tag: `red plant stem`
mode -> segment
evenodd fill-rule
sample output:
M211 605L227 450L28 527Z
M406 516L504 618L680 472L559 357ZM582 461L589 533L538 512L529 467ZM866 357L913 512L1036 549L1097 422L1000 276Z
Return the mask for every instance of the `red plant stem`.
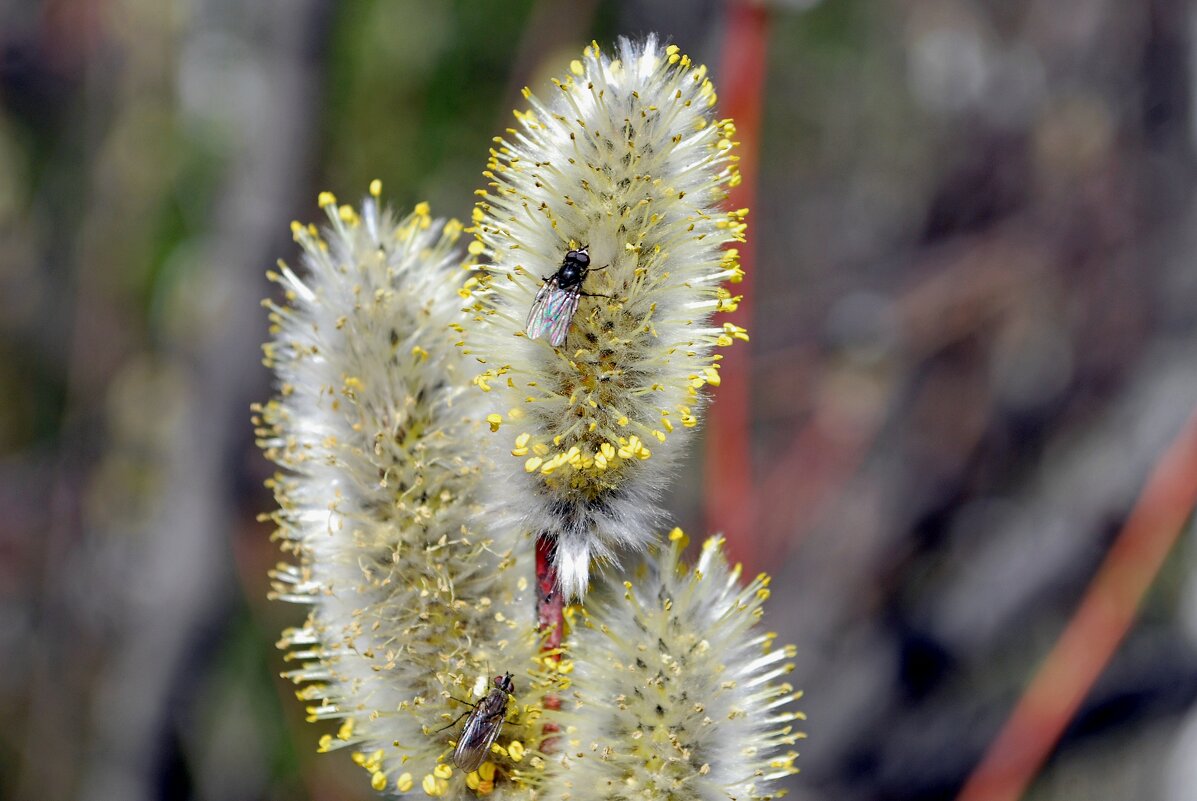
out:
M543 646L544 650L554 650L559 648L562 642L564 621L564 598L557 588L557 572L552 562L554 542L550 537L541 534L536 541L536 578L538 623L541 631L547 633Z
M559 649L563 641L564 623L564 599L557 586L557 573L552 561L554 542L552 538L542 534L536 540L536 578L537 612L540 631L544 634L542 649L547 652L545 660L560 661ZM547 694L542 702L546 709L560 709L560 700L555 694ZM548 753L554 749L557 737L546 736L540 747L543 752ZM547 723L542 729L547 736L558 732L557 724Z
M1015 801L1021 797L1051 752L1134 621L1137 609L1197 502L1197 414L1193 415L1157 464L1117 538L1089 586L1076 613L1024 693L1006 723L957 797L957 801Z
M708 530L725 534L732 559L753 565L755 553L751 537L756 507L750 449L749 342L740 342L725 351L721 367L721 380L709 413L705 465L706 522ZM720 75L724 112L736 122L741 183L730 190L729 208L752 208L756 201L760 129L769 22L768 12L763 4L748 2L730 2L727 7L727 32ZM730 321L751 330L752 310L752 279L754 272L754 249L751 238L738 245L745 278L731 289L742 296L737 312L731 314Z

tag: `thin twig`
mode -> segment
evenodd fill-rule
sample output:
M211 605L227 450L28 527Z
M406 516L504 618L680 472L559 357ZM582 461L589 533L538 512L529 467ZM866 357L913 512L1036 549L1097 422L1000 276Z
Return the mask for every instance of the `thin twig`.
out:
M537 539L536 553L537 608L539 627L542 632L547 632L543 646L546 651L560 649L563 637L564 611L564 598L557 588L557 572L552 563L553 539L543 535Z
M1197 503L1197 417L1195 413L1157 464L1125 524L1090 585L1075 614L961 792L957 801L1015 801L1021 797L1051 752L1134 621L1138 607Z
M543 636L542 648L545 660L558 661L564 632L564 598L557 586L557 573L552 561L554 546L552 538L541 534L536 541L536 582L538 623ZM540 746L541 752L550 753L554 748L558 726L552 723L546 723L543 729L545 737ZM554 694L547 694L542 702L546 709L560 709L560 698Z
M706 523L710 530L724 533L732 559L753 564L754 550L750 530L756 517L750 445L749 343L741 342L726 351L721 366L721 384L715 394L708 424L705 471ZM727 7L727 35L725 39L721 74L724 113L736 122L741 183L730 191L730 208L752 208L756 199L760 130L770 14L762 3L730 2ZM745 278L734 290L743 297L731 321L751 330L754 250L751 237L739 247Z

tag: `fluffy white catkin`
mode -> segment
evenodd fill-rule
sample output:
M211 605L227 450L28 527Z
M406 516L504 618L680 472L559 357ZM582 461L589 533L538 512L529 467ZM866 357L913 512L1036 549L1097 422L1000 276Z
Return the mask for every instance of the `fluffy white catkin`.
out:
M703 67L651 36L640 43L622 39L613 57L589 45L546 102L525 91L531 109L517 114L518 126L496 140L475 213L471 251L483 263L466 288L474 296L463 345L484 367L474 381L495 400L490 426L501 438L495 502L532 533L557 537L555 564L562 589L571 598L585 595L592 558L615 562L620 550L645 548L659 516L658 500L672 461L701 414L703 385L719 383L717 348L748 337L740 327L712 322L713 313L734 309L738 300L722 284L742 278L734 242L743 241L745 211L723 210L728 188L738 182L731 121L714 118L715 93ZM591 269L584 277L576 311L561 345L527 335L528 315L539 290L561 267L568 250L587 247Z
M481 531L479 498L484 466L477 443L485 414L450 327L461 320L461 256L455 247L462 225L432 220L424 203L399 221L377 207L377 181L359 211L323 193L319 201L329 217L325 228L292 224L304 255L299 273L283 265L270 277L285 289L282 304L269 303L273 340L265 346L266 362L277 374L278 394L255 412L260 445L283 470L271 480L280 508L273 514L278 536L297 561L279 566L273 574L276 596L310 606L307 623L284 633L282 645L299 665L291 672L313 720L339 719L339 728L321 738L321 750L349 746L376 790L457 796L480 787L518 796L539 780L539 687L544 685L529 582L532 560L529 539ZM449 760L467 708L450 697L474 701L489 690L489 674L512 671L517 692L508 722L488 763L466 777Z
M792 726L803 714L788 708L799 696L788 683L776 681L792 669L793 647L773 648L774 634L758 630L763 604L769 593L764 575L741 587L739 567L728 569L720 538L708 539L691 569L679 561L686 537L675 528L668 547L654 548L623 585L606 580L588 598L588 612L568 647L573 657L573 694L562 712L566 743L552 759L555 776L548 784L550 799L584 801L618 799L652 801L769 799L778 795L777 780L795 772L793 747L802 736Z

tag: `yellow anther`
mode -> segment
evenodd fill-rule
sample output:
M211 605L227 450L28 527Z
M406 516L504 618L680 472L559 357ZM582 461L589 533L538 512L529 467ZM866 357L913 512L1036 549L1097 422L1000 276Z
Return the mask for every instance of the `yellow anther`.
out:
M409 791L412 787L414 783L413 777L410 772L405 772L398 777L395 786L398 791L404 793Z
M434 769L432 774L438 778L445 779L451 778L453 771L452 766L445 764L439 764Z
M377 198L381 195L382 183L378 178L371 181L369 187L369 191L372 196Z
M497 432L499 429L502 422L502 416L496 413L490 413L486 419L492 432Z
M384 773L380 771L374 771L371 776L371 785L374 790L381 791L385 789L387 785L387 779Z
M329 191L319 192L318 199L318 206L322 208L332 205L336 205L337 201L335 195Z
M536 455L526 460L524 467L525 471L529 473L533 473L543 464L544 460Z

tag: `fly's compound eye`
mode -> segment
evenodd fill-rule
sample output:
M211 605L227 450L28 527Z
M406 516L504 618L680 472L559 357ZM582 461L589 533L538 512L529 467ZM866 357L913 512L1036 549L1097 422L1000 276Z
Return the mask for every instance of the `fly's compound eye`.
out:
M587 253L579 251L572 254L578 264L584 267L589 265L590 261L590 257Z
M566 261L578 259L578 251L574 250L569 250L566 255L565 258Z

